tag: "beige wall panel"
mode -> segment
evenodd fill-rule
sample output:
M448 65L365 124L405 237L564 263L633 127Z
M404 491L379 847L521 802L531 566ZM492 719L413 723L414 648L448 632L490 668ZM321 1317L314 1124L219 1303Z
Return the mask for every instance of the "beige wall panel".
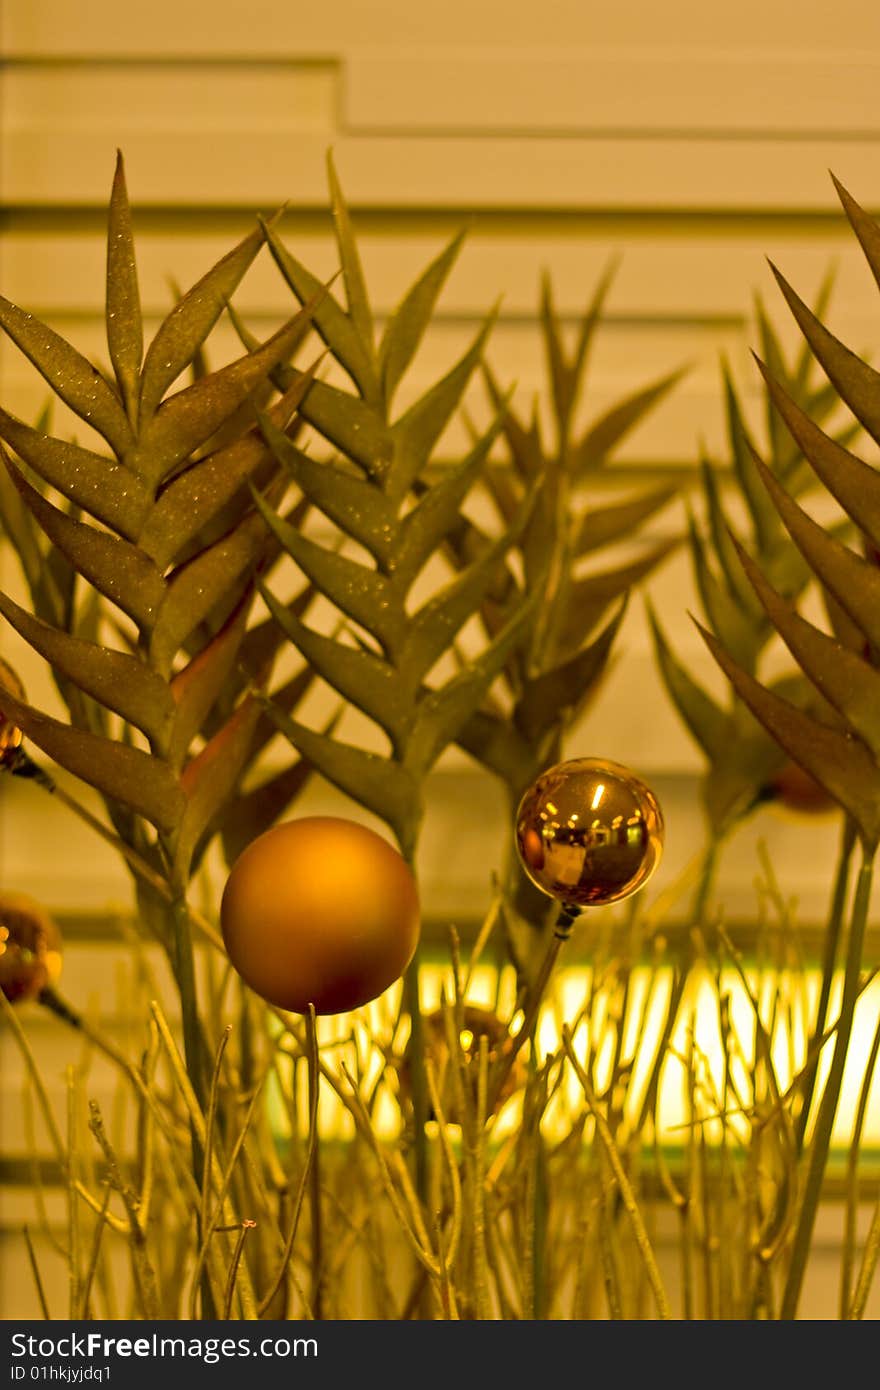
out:
M807 139L802 141L680 138L586 139L420 138L343 135L334 142L340 174L352 205L408 208L532 208L562 210L726 210L741 213L791 210L827 212L838 207L828 168L869 205L875 200L880 140ZM124 143L129 177L142 205L273 206L287 197L303 206L323 207L327 199L324 166L328 137L299 131L256 137L237 129L221 139L209 131L189 130L164 134L132 129ZM61 128L55 130L11 127L5 132L0 197L8 203L34 205L103 205L118 139L115 130Z
M640 38L619 48L568 45L502 52L471 47L401 49L394 47L352 56L345 70L345 124L352 131L549 134L562 131L573 134L686 132L753 134L878 132L880 115L875 98L880 73L880 56L857 51L839 54L830 64L826 53L799 50L787 56L755 46L736 52L719 45L700 54L642 43ZM548 29L548 40L562 38Z
M147 7L120 6L113 0L91 0L84 5L68 0L5 0L0 38L9 54L74 56L204 55L278 57L305 52L350 51L392 44L411 46L431 41L460 46L463 33L475 44L501 48L534 46L541 41L600 44L676 46L691 51L709 48L778 49L785 52L821 49L857 53L880 50L880 15L866 0L840 0L832 8L823 0L741 0L734 10L722 10L701 0L668 0L661 6L641 0L619 0L612 7L594 0L547 0L538 12L531 6L512 6L508 0L427 0L415 6L411 0L328 0L317 6L294 5L276 0L252 0L247 6L206 0L155 0Z
M781 332L794 341L798 335L766 263L770 257L804 298L811 300L832 261L837 269L830 318L840 334L851 317L870 314L874 281L843 215L799 232L788 224L754 218L739 227L720 219L690 227L684 218L660 225L647 219L615 223L545 221L536 229L512 216L507 227L493 217L451 218L432 232L406 226L406 219L389 213L378 230L374 218L354 220L373 307L380 319L392 312L405 292L463 224L469 232L438 304L439 315L482 313L500 297L504 315L536 316L541 273L550 270L558 312L571 317L582 312L611 261L620 260L606 303L606 315L638 320L656 317L740 321L750 316L754 292L760 292ZM39 315L94 313L103 303L106 248L102 212L95 212L87 230L68 225L61 207L47 211L36 227L10 216L10 229L3 237L0 270L4 295ZM152 215L138 216L139 189L130 177L141 296L147 312L155 316L170 308L169 276L187 289L254 225L248 213L228 220L228 229L212 231L210 213L193 220L170 212L162 230L155 230ZM246 313L272 317L285 313L290 295L269 253L262 252L238 289L235 302ZM330 278L339 267L332 236L299 226L295 212L284 219L282 240L315 275ZM113 167L107 166L104 199L108 196Z
M305 130L328 133L335 130L340 78L336 64L244 64L232 66L204 62L172 65L137 62L124 66L32 63L8 68L3 81L4 124L7 131L26 130L53 135L61 128L71 133L108 129L122 144L130 132L148 132L168 139L183 131L208 131L221 141L226 130L260 139Z

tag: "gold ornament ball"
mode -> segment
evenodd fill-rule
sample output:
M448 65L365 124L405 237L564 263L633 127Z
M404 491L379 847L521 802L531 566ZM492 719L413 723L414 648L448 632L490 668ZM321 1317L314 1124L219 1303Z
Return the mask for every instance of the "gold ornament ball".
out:
M463 1076L458 1073L459 1058L450 1056L447 1032L446 1010L440 1007L425 1016L425 1048L437 1081L444 1118L448 1123L461 1124L462 1118L458 1112L456 1077L467 1087L472 1114L477 1112L481 1039L486 1037L489 1071L501 1058L513 1049L513 1040L507 1024L492 1010L478 1005L464 1004L458 1041L463 1061ZM526 1078L526 1061L521 1051L514 1060L495 1102L494 1112L498 1112L514 1092L524 1086ZM398 1065L402 1096L411 1102L411 1082L408 1062L405 1056ZM430 1118L437 1119L431 1106Z
M58 927L42 905L27 895L3 891L0 895L0 990L11 1003L18 1003L37 998L46 987L55 984L61 972L61 936Z
M823 815L836 810L838 804L810 774L790 759L770 782L768 789L770 804L802 815Z
M664 828L660 806L652 791L625 766L603 758L580 758L559 763L542 773L522 797L516 814L515 835L517 850L525 872L540 890L568 906L581 907L613 903L644 887L662 856Z
M26 698L26 693L23 685L16 672L4 660L0 659L0 767L13 762L15 756L23 741L22 731L7 717L2 708L3 702L2 692L5 688L15 697L23 702Z
M354 821L332 816L311 816L285 822L257 837L234 862L221 901L221 929L231 962L251 989L268 1001L291 1012L306 1013L311 1003L318 1015L348 1012L377 997L403 974L415 951L420 930L420 908L414 876L403 857L381 836Z

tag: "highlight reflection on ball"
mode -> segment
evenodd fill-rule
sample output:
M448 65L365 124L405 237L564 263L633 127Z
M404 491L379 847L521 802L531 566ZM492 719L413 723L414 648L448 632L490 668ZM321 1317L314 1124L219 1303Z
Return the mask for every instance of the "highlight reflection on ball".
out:
M516 816L515 837L520 860L528 876L543 892L569 906L601 905L619 900L644 887L660 860L665 832L660 806L651 789L623 765L605 759L581 758L559 763L543 773L523 795Z

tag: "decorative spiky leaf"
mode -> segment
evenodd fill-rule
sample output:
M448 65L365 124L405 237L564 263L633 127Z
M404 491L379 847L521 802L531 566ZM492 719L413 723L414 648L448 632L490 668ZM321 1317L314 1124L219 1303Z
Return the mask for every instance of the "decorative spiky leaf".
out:
M304 789L313 771L311 763L305 758L301 758L246 793L230 801L223 815L220 830L226 862L231 865L252 841L274 825Z
M298 673L273 692L271 698L274 707L288 714L297 709L311 688L318 675L308 667L303 667ZM256 757L278 733L277 726L266 710L265 703L262 713L254 732L252 743L252 759ZM336 726L344 706L340 704L339 708L323 731L330 734ZM251 682L251 689L256 684Z
M423 493L418 503L402 519L395 542L395 573L402 584L408 584L417 574L438 545L449 533L459 518L461 504L475 482L484 472L490 450L503 426L503 414L493 424L459 465L448 468L440 479ZM517 528L520 524L515 513L505 519L506 527Z
M777 543L780 531L778 518L761 484L756 468L757 452L743 421L741 408L727 363L723 361L722 366L727 416L727 425L733 464L741 492L747 504L751 518L757 546L765 554Z
M131 808L161 830L170 831L175 828L183 811L184 797L177 780L167 763L140 750L67 725L18 700L9 691L4 691L4 711L32 742L62 767L109 797Z
M837 639L852 651L863 654L865 650L865 638L861 631L827 589L822 589L822 597L824 606L832 631Z
M399 654L406 631L406 615L396 601L396 587L383 574L313 542L277 515L259 494L255 492L255 501L267 525L290 556L294 559L304 575L342 611L377 637L385 653L390 659Z
M56 393L79 417L104 437L120 458L133 443L132 430L122 405L99 371L50 327L0 296L0 326L34 365Z
M832 173L831 177L848 219L857 237L877 283L880 288L880 225L867 214ZM822 315L822 308L816 308L817 317Z
M618 611L595 640L567 661L528 682L515 709L515 722L525 738L535 745L559 722L560 715L568 717L581 706L585 693L592 692L605 669L626 608L625 598Z
M60 616L54 586L45 584L47 578L34 522L7 470L3 467L0 471L0 518L7 539L12 542L40 616L56 618Z
M470 715L456 736L456 742L482 765L491 770L510 787L516 789L525 787L535 773L536 747L521 736L510 721L484 709L479 709Z
M249 429L233 442L200 459L166 485L160 492L138 539L139 544L163 570L211 523L234 501L247 501L244 490L270 457L261 430ZM263 415L280 431L288 425L311 378L307 374Z
M721 569L721 574L731 596L753 620L757 619L759 628L763 626L761 607L756 601L754 592L745 577L737 556L734 534L722 505L715 471L707 460L703 458L701 468L707 515L713 550Z
M7 455L2 451L4 463L21 496L49 539L66 557L79 573L146 630L151 629L165 592L165 587L160 573L150 558L137 547L124 540L68 516L50 503L28 484Z
M428 462L435 445L455 410L482 354L484 345L496 317L494 310L482 326L468 350L449 372L410 407L392 426L393 455L388 468L386 489L389 495L398 501L403 499Z
M581 480L591 472L603 466L615 448L673 388L684 375L684 369L679 369L640 389L613 407L590 426L572 453L571 469L575 478Z
M402 847L413 847L422 813L417 779L398 763L307 728L270 704L268 708L279 728L304 757L328 780L390 826Z
M391 551L396 515L393 505L378 488L333 464L317 462L299 449L266 416L260 416L261 428L274 456L287 470L293 480L313 504L338 526L372 553L379 564L387 566Z
M678 546L678 540L657 543L641 558L628 564L592 574L571 583L566 593L566 613L555 644L555 651L561 656L568 656L579 647L598 624L606 610L632 588L638 584Z
M527 484L543 474L546 464L542 449L537 419L533 419L528 429L520 423L513 411L506 408L506 403L510 399L511 391L503 392L494 377L489 367L484 361L481 365L485 385L493 408L497 413L504 409L503 431L512 459L521 479Z
M689 521L689 533L693 563L700 597L711 626L727 649L745 669L754 672L758 655L767 635L761 630L766 624L756 624L752 611L739 606L735 597L719 580L708 563L704 545L692 516Z
M298 315L257 349L195 382L164 401L140 430L137 446L126 454L126 462L154 486L199 446L209 439L265 379L274 364L286 357L300 334L301 319Z
M270 667L284 639L284 634L273 618L269 616L249 629L243 638L238 656L239 669L244 680L255 680L262 672ZM311 585L307 585L293 596L284 607L299 617L303 617L314 597L315 592Z
M778 380L785 381L788 376L785 360L777 334L767 314L760 296L755 297L755 310L763 356L770 370ZM765 399L766 425L771 461L776 472L781 476L785 466L785 461L791 450L791 441L769 395Z
M760 460L756 460L760 473L787 530L815 574L830 591L870 641L880 647L880 569L863 559L824 530L790 497Z
M427 692L419 702L418 711L407 749L406 765L421 775L430 770L440 753L452 741L477 707L516 646L521 642L537 596L532 596L531 600L516 613L499 635L479 657L439 690Z
M107 245L106 282L106 331L110 358L130 421L135 424L137 420L140 372L143 353L143 327L130 210L125 182L124 164L121 152L117 151L117 161L110 202Z
M880 772L863 743L810 717L788 701L769 691L733 661L713 634L697 624L710 650L742 699L775 740L802 767L852 816L867 850L872 853L880 839Z
M175 868L181 879L186 877L195 847L205 831L219 814L236 786L249 755L252 736L261 712L261 705L255 697L249 695L237 708L225 724L186 767L181 778L181 786L186 799L186 806L181 819L175 849Z
M401 671L407 681L419 682L448 648L466 621L478 608L488 593L495 573L505 554L516 542L528 517L535 496L534 492L526 497L515 525L487 548L483 556L461 572L427 601L411 619L400 661Z
M317 380L311 383L300 408L301 416L348 458L359 465L368 476L383 477L391 460L392 444L390 432L382 417L356 396ZM293 367L288 387L298 381L301 374Z
M349 316L331 293L325 292L312 313L314 327L335 358L347 372L363 399L373 402L378 393L377 367L372 353ZM301 303L305 304L323 291L322 282L288 251L272 229L264 226L266 241L285 280Z
M628 539L636 529L660 511L679 494L676 487L663 486L624 501L603 507L592 507L584 513L576 527L574 543L574 555L579 558L586 554L623 539Z
M214 266L188 291L161 324L147 351L142 374L140 392L140 418L142 425L152 417L169 387L194 358L262 246L263 234L259 228L246 237Z
M78 689L94 698L107 708L113 710L142 730L160 751L166 744L174 712L174 702L166 683L137 658L76 637L29 614L5 595L0 594L0 612L29 645L52 665L56 672L72 681Z
M374 334L373 321L359 254L349 212L335 168L332 151L328 151L327 160L328 181L331 197L331 207L350 316L362 342L372 346Z
M659 670L670 697L684 723L711 763L718 763L730 739L730 721L728 716L693 678L675 657L662 631L652 606L648 601L646 606L653 637Z
M56 439L32 428L0 408L0 436L38 476L84 510L128 540L136 541L152 500L149 489L127 467L75 444Z
M567 432L567 426L578 391L578 373L566 362L561 340L560 326L553 304L552 284L549 276L545 271L541 284L540 313L541 328L547 362L547 373L551 386L557 419L563 432Z
M766 365L756 358L775 408L816 474L848 514L872 540L876 546L880 546L880 474L819 428L774 379Z
M157 611L150 646L150 657L155 669L167 674L177 652L197 625L202 622L234 585L256 565L265 544L266 530L261 517L254 512L243 518L232 532L188 562L172 575L167 585L163 585L163 598Z
M455 236L449 245L428 267L407 293L398 308L388 321L381 341L378 360L383 394L389 404L393 398L396 388L410 364L429 324L438 297L457 258L465 235L463 231Z
M817 360L843 400L876 442L880 442L880 375L828 331L771 262L771 268L796 321Z
M826 634L799 615L793 605L777 594L748 554L740 547L740 560L772 623L805 673L826 700L842 715L875 756L880 759L880 673L844 645Z
M173 679L168 688L174 704L173 731L168 752L168 760L177 770L182 766L192 740L202 728L206 718L228 681L241 648L253 593L249 591L219 631Z
M263 596L271 611L290 639L317 673L350 703L364 712L388 734L397 751L402 747L412 721L412 704L396 670L381 658L361 648L348 646L314 631L279 605L268 590L263 590Z
M729 722L727 739L703 782L702 791L703 801L711 830L717 836L723 836L762 802L765 792L786 762L786 754L765 731L741 702L737 702Z

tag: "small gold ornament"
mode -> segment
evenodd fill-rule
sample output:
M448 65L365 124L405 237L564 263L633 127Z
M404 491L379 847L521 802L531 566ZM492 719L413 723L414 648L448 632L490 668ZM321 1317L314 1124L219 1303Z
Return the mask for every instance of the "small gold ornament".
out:
M486 1038L489 1074L501 1058L513 1051L514 1042L507 1024L488 1008L465 1003L462 1012L459 1044L464 1060L463 1085L467 1088L472 1114L477 1112L481 1039ZM459 1063L450 1057L448 1042L446 1011L440 1007L425 1017L425 1047L436 1077L444 1118L448 1123L461 1124L457 1101L457 1085L453 1069ZM493 1111L497 1112L511 1095L525 1084L526 1064L520 1053L515 1059L494 1102ZM404 1058L398 1066L403 1098L410 1099L410 1080L408 1063ZM432 1111L428 1118L436 1119Z
M26 699L26 693L22 683L12 667L0 657L0 768L11 766L14 762L23 740L22 731L3 712L2 690L5 689L18 699L22 701Z
M61 936L57 926L41 904L26 895L4 892L0 894L0 989L10 1002L15 1003L37 998L44 989L57 981L61 971Z
M660 807L652 791L626 767L606 759L580 758L559 763L541 774L521 799L516 816L515 837L520 860L528 876L542 891L571 908L607 904L623 898L644 887L661 858L665 828Z
M802 815L823 815L838 810L838 804L811 775L790 759L771 781L767 789L767 795L771 806Z
M281 823L255 839L238 857L227 880L221 903L221 928L230 960L243 979L258 995L282 1008L304 1014L311 1003L318 1015L354 1010L380 995L402 975L415 952L420 929L419 899L413 873L399 852L376 832L353 821L337 817L313 816Z

